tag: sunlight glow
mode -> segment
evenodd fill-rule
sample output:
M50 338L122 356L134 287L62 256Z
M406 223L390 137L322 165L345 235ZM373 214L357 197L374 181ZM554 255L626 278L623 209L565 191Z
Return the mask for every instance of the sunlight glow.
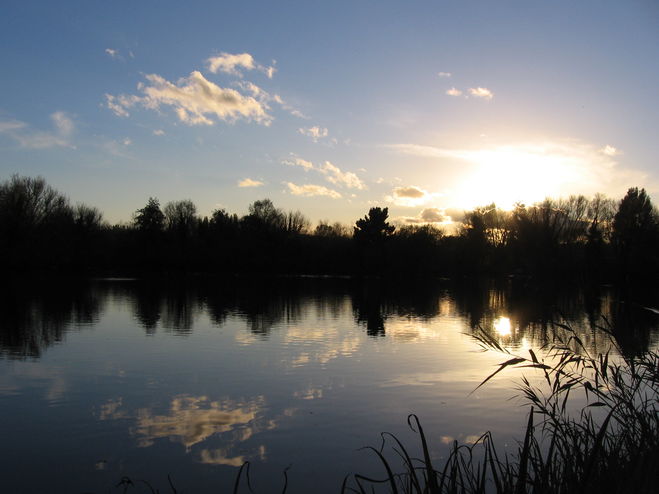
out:
M568 185L584 182L584 163L578 158L555 148L539 146L506 146L488 150L462 151L459 157L475 164L475 168L464 180L457 190L455 196L461 207L470 208L494 202L502 209L511 210L517 202L529 204L540 201L549 196L560 196Z
M494 322L493 327L494 329L499 336L510 336L512 332L511 322L508 317L500 317Z

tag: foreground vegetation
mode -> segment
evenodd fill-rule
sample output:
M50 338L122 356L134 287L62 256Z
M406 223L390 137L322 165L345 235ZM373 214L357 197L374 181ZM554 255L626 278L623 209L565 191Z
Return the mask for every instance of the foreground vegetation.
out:
M430 457L428 443L417 417L411 414L407 422L419 433L423 455L421 459L412 458L404 445L393 436L383 433L383 447L379 450L372 449L382 462L386 472L384 478L376 479L357 474L344 483L343 492L370 492L378 486L389 492L418 493L586 493L655 493L659 482L659 402L659 355L656 351L614 362L610 353L591 356L577 336L573 334L565 341L559 340L548 349L544 359L539 359L531 349L528 356L510 355L481 385L507 367L530 368L542 373L545 385L539 387L524 377L519 391L531 406L525 434L515 454L497 451L491 432L486 433L473 445L453 444L449 459L437 470ZM587 403L576 416L570 413L570 396L576 393L583 393ZM478 338L485 348L508 353L485 332ZM392 444L393 458L384 451L385 438ZM395 459L402 460L403 472L397 472L392 465Z
M459 227L451 234L437 227L438 223L391 225L387 208L374 207L351 227L323 221L314 228L302 213L281 211L268 199L253 202L244 217L218 209L208 217L199 217L191 200L172 201L161 208L157 199L151 198L137 211L129 224L108 225L98 209L81 204L75 205L40 178L14 176L0 184L0 267L5 272L45 271L127 273L164 272L326 274L351 274L420 275L506 274L597 277L653 280L659 272L659 215L644 189L631 188L620 202L598 195L591 199L581 196L572 196L566 199L550 199L528 206L519 204L513 211L503 211L494 204L464 212L463 218L453 218ZM444 219L437 209L431 219Z

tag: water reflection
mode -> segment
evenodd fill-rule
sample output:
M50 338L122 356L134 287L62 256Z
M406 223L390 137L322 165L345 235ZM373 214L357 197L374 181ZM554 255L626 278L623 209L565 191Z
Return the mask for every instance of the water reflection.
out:
M89 282L44 282L32 283L28 281L16 281L4 285L0 290L0 357L16 358L40 357L45 348L63 341L66 332L73 328L88 327L97 322L108 298L97 290L91 289Z
M610 341L597 327L604 327L612 332L624 352L631 355L644 351L651 343L659 315L650 309L658 305L649 296L617 291L610 287L551 287L512 282L472 281L468 283L385 283L379 280L319 279L304 278L300 279L230 279L155 281L142 280L29 283L18 284L0 293L0 356L12 358L39 357L46 348L61 341L68 330L90 325L99 319L109 299L116 297L130 302L135 320L148 336L161 329L183 337L193 331L197 318L206 316L219 327L232 315L243 319L251 335L264 340L281 325L291 326L313 311L318 319L332 321L351 314L355 323L363 328L369 336L380 338L390 334L396 324L396 339L416 338L426 322L439 318L461 318L472 331L485 330L508 346L517 347L532 343L538 346L550 343L555 336L553 322L559 321L574 327L593 351L606 351ZM355 342L344 341L340 353L349 353ZM400 318L406 318L410 323L406 329L401 329ZM314 357L303 353L297 363ZM242 343L249 344L250 340L246 335Z

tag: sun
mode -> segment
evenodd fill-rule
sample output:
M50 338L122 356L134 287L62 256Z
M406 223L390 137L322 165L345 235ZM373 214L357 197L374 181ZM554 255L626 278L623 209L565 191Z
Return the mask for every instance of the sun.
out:
M464 208L468 209L492 203L505 210L512 210L517 202L528 204L540 201L547 197L558 197L567 184L580 183L580 167L575 165L571 157L540 146L506 146L488 150L466 151L463 158L475 164L473 171L466 176L455 192L456 201Z

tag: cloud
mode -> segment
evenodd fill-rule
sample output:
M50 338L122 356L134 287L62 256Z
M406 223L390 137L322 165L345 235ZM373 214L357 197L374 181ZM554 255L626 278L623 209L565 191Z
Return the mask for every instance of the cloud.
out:
M405 217L399 218L399 221L409 224L444 224L450 223L451 219L445 213L442 209L434 207L423 209L417 216L411 217Z
M165 135L165 131L161 129L157 129L152 131L153 135L157 136L161 136Z
M331 183L344 186L350 188L361 190L365 189L365 185L359 178L357 175L351 172L344 172L327 160L319 170L326 178Z
M420 216L425 222L432 223L439 223L447 221L447 218L440 209L436 208L427 208L422 211Z
M306 171L314 169L314 166L312 162L300 158L296 158L288 160L284 160L283 163L286 164L290 166L297 166L302 167Z
M221 72L240 77L242 77L242 73L239 69L252 70L257 70L264 73L271 80L277 69L273 66L267 67L256 63L252 55L248 53L235 54L231 54L223 52L216 56L211 57L206 60L208 69L210 72L215 74Z
M127 117L131 114L127 110L143 100L140 97L135 95L123 95L115 96L105 93L106 105L116 115L120 117Z
M494 95L489 89L482 87L479 87L475 88L469 88L469 92L472 96L488 100L491 100L494 96Z
M309 197L324 196L329 197L333 199L337 199L342 197L340 193L334 190L318 185L297 185L290 182L285 182L291 194L298 196Z
M309 128L299 128L298 131L301 134L312 138L313 142L318 142L322 138L327 137L329 133L327 128L321 128L317 126L314 126Z
M599 151L605 155L610 156L615 156L622 153L619 152L621 151L616 148L608 144Z
M36 149L41 149L53 147L69 147L74 148L70 142L70 138L74 131L74 124L71 118L65 112L59 111L50 115L53 126L53 131L33 131L27 123L15 120L0 122L0 133L5 133L19 143L22 147Z
M105 53L108 55L113 59L121 58L120 57L118 50L113 49L109 48L105 48Z
M395 197L410 198L419 198L424 197L427 193L423 190L415 186L410 186L408 187L400 187L396 188L393 192Z
M264 183L260 181L251 179L252 178L246 178L238 182L238 187L244 188L245 187L259 187L263 185L264 185Z
M24 122L13 120L9 121L0 121L0 133L7 133L21 129L25 128L28 125Z
M237 68L241 67L248 70L252 70L256 67L253 56L248 53L235 54L221 53L218 56L207 58L208 70L212 73L222 72L234 75L242 75Z
M462 95L462 91L454 87L450 88L452 89L447 90L445 94L449 95L450 96L457 97Z
M271 124L272 118L267 112L267 105L251 96L246 96L233 89L223 88L206 79L199 71L193 71L189 77L180 79L177 85L156 74L150 74L145 76L147 83L140 83L138 87L144 95L125 95L115 96L106 94L107 105L116 115L125 117L129 115L128 109L138 104L148 109L159 110L161 106L168 106L172 107L179 120L188 125L213 125L218 120L232 123L239 119L243 119L267 125Z
M324 165L316 166L311 162L297 157L281 161L285 164L291 166L297 166L302 168L306 171L313 170L323 175L327 181L333 184L352 189L364 190L366 187L362 180L354 172L347 172L343 171L338 167L329 161L325 161Z
M461 223L465 218L465 212L463 209L451 208L446 208L443 213L448 217L450 221L457 223Z
M183 395L175 397L171 403L169 413L165 415L155 415L148 409L139 409L135 428L131 428L131 433L139 437L138 446L147 447L151 445L158 439L167 439L181 444L188 448L203 442L211 436L247 428L249 424L255 422L263 407L263 399L251 402L211 401L205 396L196 397Z
M438 76L441 78L450 78L452 75L452 73L448 72L438 72Z
M300 111L294 107L290 105L283 100L280 95L274 94L271 100L280 105L283 109L287 111L292 115L298 118L305 119L309 118Z
M437 193L430 193L420 187L414 186L403 186L394 188L391 196L386 196L384 199L398 206L409 207L414 207L426 203L432 199L442 195Z

